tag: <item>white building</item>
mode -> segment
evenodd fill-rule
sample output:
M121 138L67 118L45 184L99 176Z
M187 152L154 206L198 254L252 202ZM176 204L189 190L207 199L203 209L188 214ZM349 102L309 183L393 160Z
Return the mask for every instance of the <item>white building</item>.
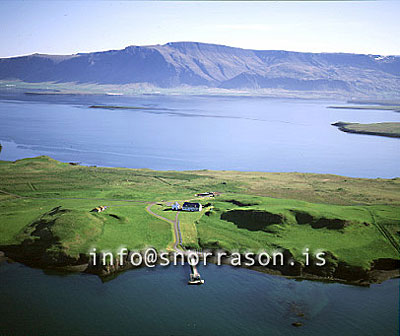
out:
M180 208L180 204L177 202L175 202L172 206L172 210L179 210Z

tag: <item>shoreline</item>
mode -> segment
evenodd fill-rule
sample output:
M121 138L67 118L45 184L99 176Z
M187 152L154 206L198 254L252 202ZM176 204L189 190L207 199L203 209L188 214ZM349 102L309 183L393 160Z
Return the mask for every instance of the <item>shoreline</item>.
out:
M308 271L316 269L311 266L302 266L299 262L290 270L288 270L288 265L280 266L262 266L258 265L250 266L243 265L237 266L232 266L228 257L222 259L221 266L228 266L241 268L253 271L295 280L300 281L306 280L327 283L338 283L348 285L364 287L368 287L373 284L380 284L388 280L393 279L400 278L400 260L393 259L389 259L381 261L380 266L373 266L368 270L363 270L357 266L352 266L348 265L344 266L345 271L341 274L348 276L342 278L330 276L324 276ZM11 257L6 251L5 246L2 246L3 251L0 251L0 264L4 262L13 263L19 263L25 266L47 271L61 272L68 275L77 273L94 275L99 277L103 282L110 281L127 271L147 267L142 265L138 266L133 266L128 262L122 265L116 264L112 266L105 266L101 265L95 266L91 265L90 262L60 265L59 266L48 264L34 262L15 253L11 253ZM159 259L155 265L155 270L158 267L172 267L175 266L171 264L164 266L159 266ZM208 262L217 265L216 259L214 257ZM81 255L79 259L89 259L89 257ZM200 258L199 265L203 265ZM172 255L168 258L172 261ZM186 260L185 265L189 265Z
M19 93L29 96L91 96L97 95L126 97L145 96L200 96L209 97L238 97L284 99L319 100L324 100L341 102L350 100L355 95L344 91L315 91L309 91L271 88L259 89L225 89L214 87L179 86L171 88L163 88L155 86L147 87L134 84L96 84L69 82L62 83L48 82L31 83L18 80L3 80L0 80L0 93L2 92L14 94ZM360 94L357 99L365 99L370 98L370 95ZM382 98L381 96L376 96L376 100Z
M350 105L348 106L329 106L326 108L333 109L338 109L363 110L368 110L387 111L400 112L400 106L396 105Z

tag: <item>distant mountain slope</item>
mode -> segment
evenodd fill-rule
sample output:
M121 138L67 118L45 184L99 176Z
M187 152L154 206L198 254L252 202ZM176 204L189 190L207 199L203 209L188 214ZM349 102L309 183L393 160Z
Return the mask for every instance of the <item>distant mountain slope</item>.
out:
M336 53L307 53L269 50L265 51L242 49L219 45L190 42L176 42L163 45L145 46L130 46L122 50L115 50L66 56L58 56L35 54L27 56L0 59L0 80L16 79L28 82L67 82L109 84L147 83L157 87L165 88L178 87L182 85L235 89L276 89L314 91L336 91L366 94L375 94L384 93L388 95L398 96L400 91L400 56L388 56Z

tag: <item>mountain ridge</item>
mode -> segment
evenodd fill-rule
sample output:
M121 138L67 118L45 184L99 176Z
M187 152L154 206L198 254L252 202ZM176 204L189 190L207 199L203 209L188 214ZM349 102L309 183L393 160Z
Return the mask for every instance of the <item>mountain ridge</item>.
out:
M347 93L353 96L366 95L399 97L400 87L400 56L389 56L343 53L317 53L275 50L257 50L232 47L223 45L194 42L170 42L163 45L129 46L123 49L65 55L36 54L7 58L0 58L0 80L19 80L32 83L49 82L65 82L107 84L145 84L162 88L175 88L181 86L252 90L277 89L296 91L324 92L329 91Z

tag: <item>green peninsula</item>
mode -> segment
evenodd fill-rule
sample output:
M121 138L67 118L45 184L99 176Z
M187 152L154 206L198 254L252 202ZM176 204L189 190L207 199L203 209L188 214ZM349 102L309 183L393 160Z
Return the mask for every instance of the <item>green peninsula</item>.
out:
M282 274L304 277L311 274L319 277L364 283L378 282L393 275L399 266L400 206L400 179L372 179L352 178L326 174L239 172L231 171L156 171L145 169L133 169L90 167L58 162L48 157L43 156L12 162L0 161L0 249L13 259L42 267L74 266L87 264L89 248L116 252L122 245L132 250L151 246L172 251L177 245L182 249L220 249L238 252L281 249L296 261L295 271L280 270ZM183 243L176 242L174 226L178 217L177 212L170 209L174 201L181 203L186 200L195 200L203 205L202 212L178 213ZM319 270L304 268L302 252L306 248L326 251L328 256L327 268ZM215 197L197 197L198 192L217 191ZM101 212L90 211L99 206L107 206L106 210Z
M362 134L373 135L400 138L400 122L387 122L364 124L358 123L340 122L342 121L331 124L337 127L344 132Z

